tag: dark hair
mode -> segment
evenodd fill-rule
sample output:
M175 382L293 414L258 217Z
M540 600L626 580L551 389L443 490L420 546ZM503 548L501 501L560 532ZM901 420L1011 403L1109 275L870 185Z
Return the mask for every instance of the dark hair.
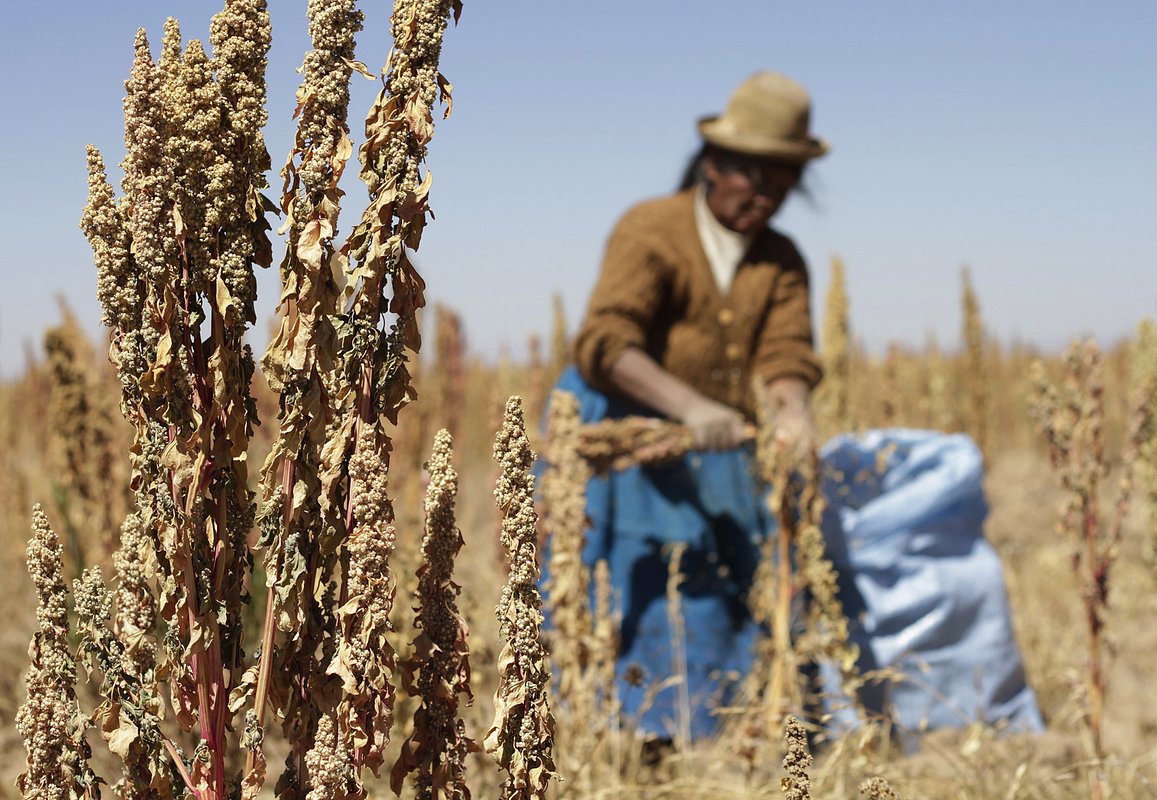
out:
M700 182L703 164L707 158L715 152L716 148L707 143L703 143L700 147L691 157L685 167L680 181L677 188L678 191L683 191L691 188Z
M689 160L682 174L677 190L682 191L692 188L703 180L703 164L709 157L723 164L752 160L751 156L723 149L709 143L704 142ZM807 163L784 162L784 165L797 171L797 182L791 193L797 193L810 200L812 196L805 182L805 177L807 173Z

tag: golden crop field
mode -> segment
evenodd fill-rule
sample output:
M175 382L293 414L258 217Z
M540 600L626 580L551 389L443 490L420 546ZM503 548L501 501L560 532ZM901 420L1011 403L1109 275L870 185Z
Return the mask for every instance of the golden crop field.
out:
M886 728L874 727L817 748L810 789L812 797L852 797L861 781L884 776L900 797L1086 797L1093 761L1083 712L1089 659L1082 587L1070 564L1074 543L1056 530L1064 496L1030 411L1032 362L1060 376L1063 359L1013 351L987 341L980 370L993 379L974 381L968 355L893 349L881 360L850 352L846 390L853 427L898 426L968 428L969 381L987 388L987 493L992 509L985 531L1002 557L1020 646L1049 729L1044 735L1009 737L979 725L931 734L921 752L907 756L888 744ZM527 418L537 418L554 368L551 363L490 365L468 356L461 324L450 309L438 308L431 325L435 347L415 379L418 396L396 431L390 485L397 512L397 550L389 560L398 585L387 638L404 662L412 658L419 538L426 515L453 514L464 544L452 576L464 588L456 601L469 630L466 654L473 705L460 708L467 736L480 742L492 720L501 639L493 612L507 575L493 490L499 470L491 448L509 393L527 398ZM107 575L118 574L115 520L129 505L127 452L132 432L114 414L119 389L98 342L87 341L71 320L47 332L45 353L3 389L4 463L0 475L6 532L3 569L12 590L6 594L5 676L2 713L11 720L25 695L20 677L27 669L27 643L35 626L35 594L28 578L22 543L30 530L32 503L41 502L62 541L65 577L72 580L84 565L103 565ZM605 657L584 669L564 668L547 701L555 719L554 760L563 781L551 790L562 796L779 796L778 762L784 746L768 730L761 759L740 759L733 742L698 743L655 764L644 763L644 745L624 727L611 726L592 683L609 665ZM1105 639L1104 782L1111 796L1150 797L1157 712L1147 701L1157 640L1148 622L1155 603L1153 472L1150 460L1141 464L1110 580ZM1146 325L1136 341L1121 344L1103 357L1105 451L1113 462L1126 446L1129 387L1147 362L1143 347L1152 347L1153 327ZM560 593L552 599L574 607L573 624L589 631L574 642L613 647L613 636L579 600ZM453 431L457 492L431 493L422 512L422 492L446 481L446 437L440 454L427 452L439 427ZM500 773L488 756L470 755L464 778L478 796L497 791ZM415 699L399 690L387 765L413 728ZM21 736L10 727L4 743L6 792L25 766ZM561 529L574 510L575 493L561 493L543 508ZM242 610L247 638L259 630L264 596L251 588L252 604ZM99 672L78 685L77 696L87 712L99 706ZM269 425L255 429L250 457L259 464L272 445ZM1105 522L1109 520L1120 464L1113 463L1103 486ZM96 742L94 762L112 783L120 767ZM267 414L277 407L276 398L259 379L255 384L256 406ZM552 658L574 665L580 657L559 638L552 646ZM388 781L367 779L370 793L389 795ZM266 582L258 560L251 586ZM887 394L871 396L864 387L888 386ZM269 748L283 758L286 744L270 741ZM541 434L533 428L528 435L541 448Z
M304 64L296 140L279 197L266 184L264 61L270 32L263 0L228 0L210 27L211 54L168 24L156 58L142 31L127 87L124 197L116 196L98 148L89 148L89 201L81 224L93 248L108 340L87 339L66 307L19 377L0 386L0 524L4 525L0 708L4 720L0 796L50 797L513 798L1137 798L1157 796L1157 707L1151 701L1157 643L1157 424L1157 326L1142 320L1131 340L1049 354L992 339L967 272L961 276L962 349L893 345L879 358L859 344L842 262L835 261L820 332L827 376L813 402L823 436L885 427L967 432L984 452L989 515L984 531L1001 557L1020 649L1048 731L1018 736L981 723L927 733L915 754L898 746L891 722L860 712L856 731L828 737L803 668L823 660L838 664L848 693L873 676L857 675L818 524L823 507L814 460L787 456L762 429L756 450L785 555L757 574L753 615L775 633L759 644L755 669L714 739L652 745L618 711L615 684L616 610L605 569L583 567L584 487L592 469L686 452L687 434L676 425L584 429L567 395L554 395L543 431L550 388L568 361L568 324L557 300L554 329L531 341L527 363L491 362L471 353L461 317L446 306L425 314L424 284L409 256L422 239L429 183L421 165L449 84L437 71L443 31L459 5L451 0L396 0L390 69L356 148L347 123L354 36L362 22L351 0L310 2L313 47ZM282 283L277 326L265 354L253 354L246 337L256 319L253 268L278 256ZM344 169L356 167L371 196L346 241L335 241ZM544 631L539 574L545 538L550 537L549 629ZM273 253L266 213L278 207L288 240L284 255ZM811 596L805 634L789 637L792 602ZM671 569L668 613L678 622L678 569ZM539 452L550 462L536 488L532 472Z

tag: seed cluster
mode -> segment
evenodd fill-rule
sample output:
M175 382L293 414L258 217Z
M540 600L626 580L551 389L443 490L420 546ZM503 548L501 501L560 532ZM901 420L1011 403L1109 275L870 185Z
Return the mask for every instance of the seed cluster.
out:
M17 710L16 729L25 740L27 766L16 782L23 796L61 800L88 796L88 791L98 789L88 764L91 753L84 739L85 726L78 707L75 692L76 669L70 650L67 594L62 575L62 546L41 507L37 505L33 511L32 535L27 550L28 568L37 592L37 628L29 649L30 667L25 679L28 701Z
M878 776L874 776L866 779L861 783L859 789L861 796L868 800L900 800L899 796L892 788L885 778Z
M320 712L313 698L330 679L324 673L329 661L315 652L319 645L328 652L337 649L335 630L321 625L321 617L329 613L323 592L338 567L338 549L346 533L346 449L331 453L326 465L327 440L340 438L333 402L335 395L348 393L333 362L340 289L330 262L337 257L333 242L340 209L338 182L350 150L346 139L350 65L361 17L350 0L311 0L307 12L312 47L306 56L299 91L298 125L294 143L281 173L285 181L280 200L289 237L281 267L280 324L262 360L264 375L279 396L277 436L262 468L261 541L269 584L268 602L279 631L293 634L282 638L266 629L259 669L257 693L258 724L264 725L266 698L274 698L284 727L294 745L295 775L310 780L303 760L305 743L292 732L309 730ZM372 537L386 530L382 520L371 519L375 499L385 490L376 486L366 457L357 456L351 468L364 474L358 489L347 498L361 506L352 513L369 526L365 536ZM343 652L370 670L374 659L364 657L365 641L348 641ZM256 752L249 761L252 770L259 760ZM274 661L291 669L273 669Z
M212 268L236 305L233 312L240 320L251 324L256 319L252 308L257 287L250 263L268 266L271 262L270 246L266 237L268 226L263 213L267 203L260 194L267 185L263 174L269 167L269 157L261 131L267 121L265 77L271 30L266 0L226 0L224 9L214 16L210 24L210 41L222 106L227 124L212 175L209 219L220 223L217 254Z
M988 451L988 410L989 402L986 374L986 334L981 316L978 297L973 287L969 270L965 267L962 271L962 335L965 345L965 374L960 383L965 388L967 408L966 429L983 452Z
M116 204L114 190L107 178L107 172L102 156L96 147L88 144L86 151L88 174L88 200L82 214L81 227L93 250L97 277L97 295L102 308L102 324L115 330L130 330L139 328L141 311L137 287L137 278L132 268L129 253L129 237L126 229L124 210Z
M595 472L599 474L643 464L662 464L685 456L695 447L694 438L689 429L681 424L657 418L633 416L617 419L607 419L585 425L578 430L574 446Z
M590 469L578 450L580 423L578 400L573 394L557 390L551 396L547 428L549 466L543 476L543 496L548 512L545 522L551 540L546 589L551 619L552 658L560 675L560 690L568 697L584 696L579 686L583 665L589 662L591 622L589 572L582 560L586 529L585 496Z
M787 748L782 763L782 767L786 775L781 778L781 788L785 800L808 800L810 796L810 779L807 770L811 767L813 759L808 746L806 728L793 716L788 716L785 725L785 737Z
M126 495L115 449L114 412L108 407L93 364L92 350L84 334L68 309L64 307L65 321L45 333L45 346L50 383L48 402L50 425L50 450L60 491L58 506L65 514L72 530L85 533L84 540L103 543L108 551Z
M1146 516L1148 533L1143 544L1143 552L1153 574L1157 576L1157 426L1141 444L1137 464L1137 480L1139 484ZM1138 326L1137 341L1133 349L1131 364L1131 383L1135 392L1149 392L1151 396L1157 396L1157 323L1147 319Z
M134 58L126 89L124 105L126 155L122 165L124 173L122 189L130 202L128 224L136 270L152 285L167 286L176 280L176 244L171 207L166 207L173 190L173 176L165 155L165 108L162 102L162 77L152 59L148 38L144 29L139 29L134 44Z
M550 673L540 635L542 621L541 600L537 587L537 518L533 498L534 479L530 472L535 457L527 441L520 398L511 396L506 405L503 427L495 441L494 456L501 470L494 494L502 516L502 542L508 558L509 573L496 613L504 646L499 658L499 687L495 695L495 717L483 744L509 774L503 786L503 799L544 798L550 781L556 775L553 758L554 720L548 703Z
M858 671L859 647L849 640L848 620L838 596L838 575L826 551L825 542L820 525L826 503L820 489L820 464L817 456L813 451L804 458L799 471L802 480L796 507L791 514L798 519L795 536L797 571L808 593L807 630L797 644L797 651L813 661L823 658L836 665L841 675L842 687L853 707L857 706L856 693L861 683Z
M156 645L152 635L157 623L157 611L151 578L155 574L154 557L151 543L146 534L144 524L139 514L133 513L126 518L121 528L120 545L113 558L117 578L116 599L116 628L120 641L124 643L133 674L139 679L145 679L148 671L155 667Z
M357 763L366 765L376 773L383 762L393 723L394 688L390 681L396 671L396 656L386 636L393 630L390 619L396 588L389 560L395 549L396 532L392 524L392 509L386 494L385 468L379 457L371 451L359 451L349 460L350 488L355 520L347 544L349 559L347 586L348 597L336 613L341 633L338 649L339 666L331 666L329 671L342 676L344 693L336 713L343 723L340 734Z
M319 719L313 745L304 759L311 779L309 791L306 795L306 800L341 800L348 796L351 781L353 777L353 768L346 745L340 740L335 719L331 716L323 716Z
M466 755L478 748L465 734L465 724L459 713L459 703L472 704L466 622L458 610L457 599L461 589L453 580L454 561L464 541L455 520L455 502L459 479L452 465L452 440L445 428L437 433L427 467L430 477L425 500L426 527L422 545L423 564L418 568L416 627L420 631L414 643L414 655L405 665L404 678L407 691L420 698L421 705L414 715L414 730L405 742L391 776L393 789L399 794L405 777L413 772L418 800L469 800L470 793L465 780Z
M297 171L305 193L313 199L327 190L340 173L348 154L339 158L338 149L347 132L346 121L349 102L349 87L356 35L362 28L363 16L353 0L310 0L308 8L309 30L313 47L306 55L303 67L304 78L299 97L301 119L298 130L298 147L303 148L301 168Z
M818 389L815 403L818 420L823 430L835 434L852 428L849 418L849 375L851 360L851 344L848 297L846 287L843 262L838 257L833 259L829 286L826 298L821 337L824 368L824 379Z

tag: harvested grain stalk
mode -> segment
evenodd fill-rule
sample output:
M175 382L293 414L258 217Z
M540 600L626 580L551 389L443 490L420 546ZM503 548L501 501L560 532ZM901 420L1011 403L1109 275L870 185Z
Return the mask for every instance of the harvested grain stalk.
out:
M685 425L667 420L649 417L630 416L617 419L609 419L583 425L579 428L576 443L578 453L585 459L596 474L602 474L635 466L662 464L677 460L696 449L692 433ZM746 438L754 439L755 429L749 425Z

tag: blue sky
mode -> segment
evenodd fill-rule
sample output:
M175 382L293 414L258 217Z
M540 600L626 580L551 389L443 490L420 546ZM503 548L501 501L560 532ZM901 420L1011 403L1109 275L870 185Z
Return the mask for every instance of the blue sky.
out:
M550 329L550 294L561 291L572 326L582 312L610 225L629 204L669 191L697 142L694 120L722 109L735 84L760 67L782 70L804 82L814 97L813 128L834 147L813 171L815 204L793 201L776 220L796 240L811 264L818 316L833 254L845 259L854 329L874 349L893 339L919 345L930 332L949 348L959 339L959 268L969 265L986 320L994 334L1054 348L1081 332L1111 343L1157 309L1157 2L773 2L769 0L589 0L580 3L466 2L460 25L447 32L441 67L454 86L454 115L439 126L429 156L435 216L417 258L433 300L461 311L472 347L489 356L506 344L519 356L530 333ZM25 341L38 347L41 331L59 318L54 297L61 293L95 334L99 315L89 250L76 224L85 200L84 145L92 141L114 165L123 155L120 105L136 27L146 27L156 48L166 15L179 18L186 38L203 37L219 3L205 0L114 0L107 2L14 3L0 32L1 100L6 113L0 160L7 190L0 194L5 292L0 293L0 375L20 371ZM273 0L268 141L275 166L282 163L291 138L296 69L307 46L304 0ZM388 3L365 4L368 18L358 55L376 71L388 52ZM376 85L357 76L351 117L356 138ZM259 306L267 314L277 301L276 273L261 276ZM359 214L364 192L351 180L346 201L346 225Z

